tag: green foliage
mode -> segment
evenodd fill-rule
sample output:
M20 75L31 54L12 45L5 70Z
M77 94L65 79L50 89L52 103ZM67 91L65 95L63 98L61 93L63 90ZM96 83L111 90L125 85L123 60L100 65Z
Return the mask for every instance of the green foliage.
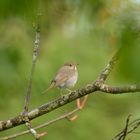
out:
M128 0L122 1L120 0L112 2L111 0L102 1L104 0L56 0L44 1L42 0L40 4L42 13L41 22L41 46L34 77L33 88L31 96L30 110L40 105L61 96L59 90L55 89L44 95L40 93L47 88L56 72L58 68L66 62L72 60L78 62L79 78L78 82L74 89L76 89L94 81L108 62L111 57L118 48L122 48L120 59L110 76L107 82L111 85L123 85L138 82L140 81L140 77L139 73L140 69L139 58L140 47L139 46L140 42L139 35L140 28L139 13L139 4ZM36 21L38 2L32 0L28 1L8 0L6 1L2 0L0 3L0 82L0 120L11 118L21 112L24 104L25 93L30 72L32 56L32 51L34 43L34 32L33 25ZM89 95L89 100L85 108L80 113L78 120L74 123L70 123L65 120L56 123L44 129L48 131L47 139L53 139L68 140L75 139L84 140L88 138L90 140L96 139L103 140L107 140L113 138L124 126L125 120L128 114L133 114L134 117L139 117L139 101L140 97L139 94L115 95L110 95L99 93ZM48 120L52 119L68 110L72 110L76 106L74 102L53 112L45 115L33 121L34 126ZM19 127L0 133L0 136L8 135L25 130L25 126L19 126ZM28 139L33 139L31 135L27 135L22 137L17 138L17 140ZM140 136L138 135L133 135L134 140L139 140Z

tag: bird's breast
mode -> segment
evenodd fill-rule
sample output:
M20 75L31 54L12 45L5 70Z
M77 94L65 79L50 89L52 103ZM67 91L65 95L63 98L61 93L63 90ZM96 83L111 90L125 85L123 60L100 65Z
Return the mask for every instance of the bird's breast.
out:
M78 74L76 73L68 79L65 84L65 87L71 87L75 85L77 81L78 77Z

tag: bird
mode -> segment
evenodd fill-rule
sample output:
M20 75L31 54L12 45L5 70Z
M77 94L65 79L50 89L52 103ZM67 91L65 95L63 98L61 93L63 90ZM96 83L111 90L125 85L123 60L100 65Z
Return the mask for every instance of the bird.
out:
M79 65L74 62L68 62L66 63L60 68L51 82L50 86L42 93L46 93L49 90L53 88L57 87L62 90L63 89L67 89L65 90L72 91L69 88L74 86L76 83L78 79L78 74L77 65Z

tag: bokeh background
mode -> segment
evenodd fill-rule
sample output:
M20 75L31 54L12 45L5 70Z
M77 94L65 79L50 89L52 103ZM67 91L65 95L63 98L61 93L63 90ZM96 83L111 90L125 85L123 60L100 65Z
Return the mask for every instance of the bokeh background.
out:
M30 110L59 97L61 92L57 89L54 89L44 96L40 93L47 88L56 72L58 68L68 61L75 61L79 64L78 68L79 72L79 79L74 89L77 89L84 86L89 83L93 82L98 76L116 50L122 47L121 55L119 60L112 72L108 78L107 83L118 86L134 83L139 83L140 79L140 55L140 38L139 34L140 28L140 1L138 0L82 0L43 0L39 2L36 0L25 1L13 0L1 0L0 3L0 120L3 120L11 118L21 112L23 108L25 95L31 67L32 54L34 43L35 32L33 27L36 21L37 10L39 3L42 15L40 23L41 25L41 46L37 63L34 76L33 87L30 104ZM74 139L79 140L84 140L88 138L88 140L110 140L119 132L124 128L126 119L129 114L132 114L132 119L140 118L140 94L138 93L114 95L97 92L90 95L85 108L80 112L80 116L75 122L71 123L66 120L60 121L41 130L41 131L45 130L48 131L48 135L41 139L62 140L70 140ZM76 107L76 103L72 102L64 107L62 107L33 121L33 127L44 122L44 121L48 121ZM25 130L27 128L23 125L0 133L1 137ZM29 134L15 139L19 140L30 140L34 138ZM132 134L128 136L136 140L140 139L140 134Z

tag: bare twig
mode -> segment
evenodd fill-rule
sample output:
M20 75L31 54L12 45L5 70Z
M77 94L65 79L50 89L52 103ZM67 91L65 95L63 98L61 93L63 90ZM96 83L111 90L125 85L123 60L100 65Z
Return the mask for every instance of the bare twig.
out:
M25 123L25 124L31 133L35 138L37 140L39 140L39 137L35 129L33 129L30 122L29 121Z
M28 84L27 89L25 100L24 108L22 114L21 113L22 117L22 118L25 123L25 124L30 131L33 136L34 136L36 140L39 140L39 134L37 134L37 133L32 127L30 121L28 117L28 112L29 104L31 93L32 87L33 77L35 69L35 67L39 51L40 43L40 18L41 14L40 13L40 3L38 3L38 10L36 23L35 32L35 37L34 46L32 58L32 63L30 75ZM40 2L40 1L41 0L37 1Z
M81 102L80 98L78 99L77 100L77 108L82 109L83 109L83 108L85 105L87 101L88 97L88 95L84 96L84 98Z
M115 136L112 140L124 140L124 137L125 139L127 135L131 133L132 135L132 133L135 134L135 132L134 132L140 125L140 119L136 119L133 121L129 123L130 119L130 115L131 116L130 114L127 119L125 129L123 130Z
M32 61L32 64L30 76L28 85L27 90L25 101L23 113L22 116L23 114L23 119L25 122L25 124L30 131L32 133L36 140L39 140L39 137L37 133L31 126L31 124L28 118L28 114L27 116L28 111L30 96L32 88L33 75L35 70L35 65L36 63L39 50L40 38L40 30L39 23L37 23L35 39L34 46Z
M128 132L128 127L130 119L130 115L131 116L130 114L127 118L126 123L125 130L124 128L124 133L122 139L123 140L125 140L126 137ZM120 140L121 140L121 139L120 138Z
M71 117L72 116L67 116L67 120L71 122L75 121L78 117L78 114L75 115Z
M81 101L79 97L76 101L77 105L77 109L82 110L84 107L87 101L88 97L88 95L84 96L84 99L82 100ZM68 115L67 119L72 122L73 121L74 121L78 118L78 114L75 115L71 117L69 116Z
M118 58L120 50L118 51L114 54L112 58L108 63L101 73L98 78L99 81L104 82L107 78L110 73L115 65L116 62Z
M132 127L128 132L129 133L134 133L134 129L135 131L140 125L140 119L138 119L134 120L134 121L130 123L131 128Z
M32 65L31 69L30 76L27 89L25 101L24 109L23 113L24 115L28 112L28 108L29 104L30 96L32 88L33 75L35 70L35 67L36 63L39 50L40 44L40 28L38 23L37 22L36 29L35 28L36 32L34 46L33 54L32 59Z
M39 139L47 134L47 132L39 133L39 135L33 127L32 127L30 122L26 122L25 124L29 130L29 132L33 135L36 140L40 140Z

